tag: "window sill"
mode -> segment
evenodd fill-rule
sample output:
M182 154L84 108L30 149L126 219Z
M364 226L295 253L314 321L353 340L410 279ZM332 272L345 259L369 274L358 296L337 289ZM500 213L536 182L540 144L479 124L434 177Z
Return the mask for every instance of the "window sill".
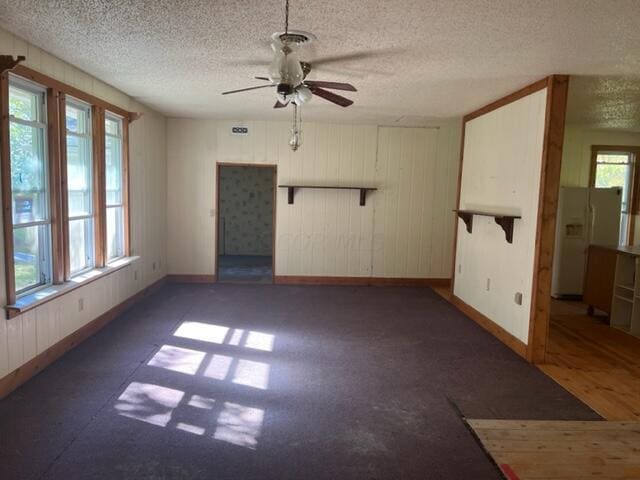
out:
M124 257L116 260L105 267L91 270L76 276L63 284L50 286L20 297L15 304L5 306L5 308L8 319L13 318L34 308L64 295L74 290L106 276L130 265L138 260L140 256L133 256L131 257Z

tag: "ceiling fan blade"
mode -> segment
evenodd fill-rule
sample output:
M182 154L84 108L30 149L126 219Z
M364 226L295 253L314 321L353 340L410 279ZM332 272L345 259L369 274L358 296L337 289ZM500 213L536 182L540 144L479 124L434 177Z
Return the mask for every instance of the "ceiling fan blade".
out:
M269 84L267 85L263 85L251 87L235 90L223 92L222 91L222 95L226 95L236 93L248 91L258 89L270 87L275 87L276 85Z
M258 80L262 80L271 82L271 80L270 79L266 77L256 76L257 77L253 77Z
M278 108L283 108L287 106L287 104L281 103L278 99L275 104L273 108L277 109Z
M319 87L311 86L309 87L313 94L323 98L333 103L343 107L347 107L353 104L353 101L344 97L323 89Z
M352 85L347 83L335 82L319 81L311 80L307 80L303 82L309 86L313 86L331 89L349 91L355 92L358 90Z

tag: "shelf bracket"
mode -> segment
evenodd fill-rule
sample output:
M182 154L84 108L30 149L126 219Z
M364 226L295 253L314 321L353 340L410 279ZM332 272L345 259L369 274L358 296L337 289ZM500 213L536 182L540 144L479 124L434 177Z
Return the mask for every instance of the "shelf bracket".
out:
M468 233L472 233L473 225L473 213L458 211L457 214L464 222L466 226L466 229Z
M15 57L15 59L13 55L0 55L0 74L4 73L5 71L9 71L13 69L20 63L26 60L25 56L19 56Z
M367 189L363 188L361 188L360 191L360 206L365 206L366 202L366 197Z
M505 234L505 238L508 243L513 243L513 235L514 217L509 217L495 216L494 218L496 223L501 226Z
M294 202L294 200L295 188L290 186L288 188L287 186L288 196L288 204L293 204Z

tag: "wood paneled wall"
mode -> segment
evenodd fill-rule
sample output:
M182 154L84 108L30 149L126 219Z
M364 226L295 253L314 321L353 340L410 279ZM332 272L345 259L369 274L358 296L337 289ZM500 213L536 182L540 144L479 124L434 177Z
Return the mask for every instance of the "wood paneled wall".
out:
M131 240L133 254L141 256L140 260L132 265L78 289L66 295L10 320L0 319L0 378L24 364L38 354L108 310L166 275L166 120L162 116L134 101L118 90L18 38L0 28L0 50L1 54L26 55L25 65L129 111L144 112L143 117L130 125ZM0 275L0 304L6 305L4 275ZM79 310L79 299L84 303L83 311ZM3 269L4 256L0 254Z
M504 233L491 217L473 217L473 233L468 233L463 222L458 222L454 294L461 300L494 322L511 335L525 344L528 342L539 195L547 93L545 88L467 122L465 131L463 167L461 185L460 208L515 214L523 217L515 221L512 245L506 242ZM514 297L518 292L523 294L522 305L515 304Z
M279 189L277 195L275 275L300 276L449 278L450 273L454 199L460 136L459 122L445 123L438 128L403 128L313 123L304 124L304 144L295 154L288 147L289 124L285 122L255 121L243 122L170 119L168 125L168 165L169 271L173 274L212 274L215 270L215 162L247 164L257 163L278 165L278 183L350 184L376 186L380 189L368 195L366 207L359 206L358 191L296 190L294 205L287 205L287 190ZM231 125L249 126L249 136L231 136Z

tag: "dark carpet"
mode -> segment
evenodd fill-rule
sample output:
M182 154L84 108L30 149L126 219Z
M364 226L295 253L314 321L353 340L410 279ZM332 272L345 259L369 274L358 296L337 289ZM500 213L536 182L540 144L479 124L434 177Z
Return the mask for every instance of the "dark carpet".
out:
M532 367L429 289L250 285L173 285L166 285L45 370L0 403L0 478L4 480L36 478L59 479L500 479L501 475L474 440L450 402L470 418L537 419L598 419L597 415L534 367Z
M218 281L225 283L260 283L269 284L273 282L272 271L272 256L244 255L222 255L218 257Z

